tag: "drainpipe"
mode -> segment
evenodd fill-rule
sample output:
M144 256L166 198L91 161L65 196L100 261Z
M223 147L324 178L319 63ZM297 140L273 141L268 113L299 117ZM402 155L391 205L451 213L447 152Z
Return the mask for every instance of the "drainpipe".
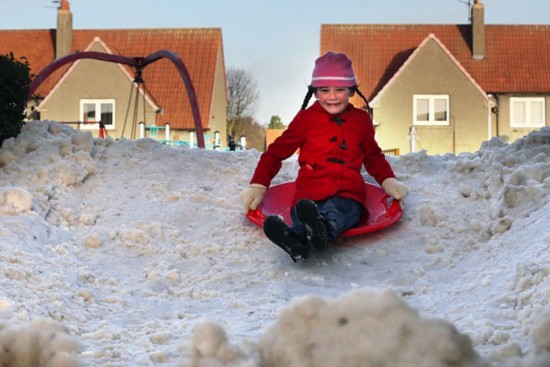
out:
M491 99L492 95L490 94L487 95L488 101L487 105L488 115L488 140L490 140L492 136L492 129L491 110Z
M456 154L456 126L454 116L451 116L450 118L450 122L452 125L452 153L455 154Z
M491 94L487 94L488 104L487 109L488 107L488 139L489 141L492 137L492 111L496 106L496 98Z

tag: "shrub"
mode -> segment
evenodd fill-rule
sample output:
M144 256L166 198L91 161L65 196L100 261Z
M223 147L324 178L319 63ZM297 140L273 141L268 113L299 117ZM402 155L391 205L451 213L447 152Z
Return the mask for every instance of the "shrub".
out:
M25 109L29 98L31 78L30 67L28 61L24 56L20 58L21 61L15 59L13 53L4 55L0 55L0 144L6 139L17 136L21 130L24 123L25 116Z

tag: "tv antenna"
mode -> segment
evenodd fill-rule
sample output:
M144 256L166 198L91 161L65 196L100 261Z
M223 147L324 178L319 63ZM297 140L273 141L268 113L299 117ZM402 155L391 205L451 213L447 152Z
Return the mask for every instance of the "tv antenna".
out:
M471 24L471 14L472 0L466 0L468 1L462 0L456 0L459 2L464 4L468 6L468 15L467 13L468 20Z
M58 6L42 6L45 8L54 8L56 9L60 7ZM60 2L60 0L52 0L51 2L54 4L59 4Z

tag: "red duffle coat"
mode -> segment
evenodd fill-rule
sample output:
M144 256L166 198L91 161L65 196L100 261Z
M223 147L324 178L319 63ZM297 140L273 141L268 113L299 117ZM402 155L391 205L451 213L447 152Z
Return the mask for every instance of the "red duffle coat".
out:
M296 191L292 204L303 198L314 200L324 200L334 196L352 198L364 204L366 194L364 180L361 174L362 165L380 185L385 179L396 176L374 138L374 127L369 114L364 110L355 108L351 103L339 115L331 115L316 101L312 106L299 112L280 137L275 140L261 156L252 178L250 182L269 186L273 178L279 172L283 161L299 149L298 163L300 167L296 181Z

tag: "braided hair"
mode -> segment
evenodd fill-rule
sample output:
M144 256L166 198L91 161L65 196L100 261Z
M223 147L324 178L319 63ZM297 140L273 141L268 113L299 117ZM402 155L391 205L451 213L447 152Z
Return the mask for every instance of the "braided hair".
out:
M352 90L358 94L363 100L365 103L364 109L365 108L370 113L371 110L369 102L365 96L361 93L357 86L354 86Z
M305 110L307 107L311 98L317 88L310 86L308 86L308 90L305 97L301 107L301 110Z
M316 90L317 89L316 87L308 86L308 89L306 95L302 104L301 109L302 110L306 109L312 96ZM370 107L369 103L367 99L359 90L356 84L355 86L351 87L351 91L356 93L362 98L365 103L365 104L364 108L368 111L370 112Z

